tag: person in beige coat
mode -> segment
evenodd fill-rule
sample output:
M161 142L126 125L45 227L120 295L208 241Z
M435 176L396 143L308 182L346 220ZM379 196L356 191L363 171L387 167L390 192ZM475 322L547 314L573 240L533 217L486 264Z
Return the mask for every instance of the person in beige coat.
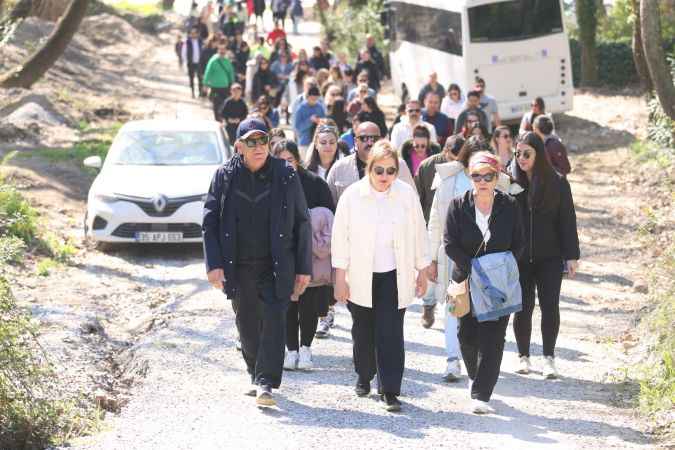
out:
M345 190L338 204L334 223L332 241L332 262L336 272L335 299L347 304L352 316L353 357L358 380L356 386L356 395L365 396L370 392L370 383L376 373L378 378L378 388L388 411L399 411L401 407L399 396L404 367L403 321L405 312L415 296L423 295L427 287L426 270L430 263L428 240L421 206L413 188L396 178L401 165L398 155L388 141L379 141L371 150L364 177Z

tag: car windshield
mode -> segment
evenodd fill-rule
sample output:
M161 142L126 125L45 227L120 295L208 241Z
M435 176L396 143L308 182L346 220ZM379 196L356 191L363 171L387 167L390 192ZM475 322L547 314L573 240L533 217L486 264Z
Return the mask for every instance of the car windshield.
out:
M471 42L491 42L519 40L563 32L562 18L559 0L512 0L486 4L468 9Z
M126 131L119 134L116 138L111 149L112 163L119 165L162 165L173 166L196 165L217 165L222 162L222 158L216 131Z

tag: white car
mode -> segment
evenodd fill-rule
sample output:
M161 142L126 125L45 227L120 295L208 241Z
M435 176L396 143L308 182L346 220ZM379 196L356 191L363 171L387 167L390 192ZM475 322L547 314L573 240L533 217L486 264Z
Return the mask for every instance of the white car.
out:
M104 163L99 156L88 157L84 162L85 166L101 169L90 189L85 220L85 236L96 243L121 243L125 242L158 243L202 242L201 228L203 203L215 170L232 156L232 150L219 123L205 120L142 120L129 122L122 127L114 139Z

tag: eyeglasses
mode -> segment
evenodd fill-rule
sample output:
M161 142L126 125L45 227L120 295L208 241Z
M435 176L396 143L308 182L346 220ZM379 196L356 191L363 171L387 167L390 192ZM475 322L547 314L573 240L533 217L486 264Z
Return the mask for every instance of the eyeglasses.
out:
M361 142L366 142L370 140L371 141L376 142L381 137L378 135L361 135L356 138Z
M518 159L522 157L522 159L528 160L532 156L532 152L530 150L526 150L520 151L521 150L516 150L514 153L515 158Z
M243 140L244 143L247 148L254 148L259 145L267 145L269 141L269 137L268 135L264 135L257 138L248 138Z
M421 109L408 109L407 112L410 113L420 113L421 111Z
M414 148L417 149L425 149L427 148L427 144L414 144Z
M494 172L490 172L485 174L473 173L471 175L472 180L475 182L479 182L482 180L488 183L492 182L495 179L496 175Z
M382 175L386 172L387 175L391 176L396 174L398 170L397 168L392 166L385 168L381 166L374 166L373 168L373 172L377 175Z

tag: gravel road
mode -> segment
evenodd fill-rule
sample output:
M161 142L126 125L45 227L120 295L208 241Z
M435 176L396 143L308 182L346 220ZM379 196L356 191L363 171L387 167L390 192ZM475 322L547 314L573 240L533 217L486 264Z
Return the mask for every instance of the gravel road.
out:
M311 448L329 449L362 448L548 448L553 449L652 448L639 422L625 401L627 387L611 375L626 357L610 338L633 326L632 308L622 306L638 299L626 279L636 269L626 263L625 253L610 241L608 251L595 251L602 237L592 233L596 218L608 212L602 201L602 186L588 184L583 174L571 177L579 212L583 253L588 255L577 280L563 283L562 328L557 351L557 365L563 377L555 382L541 379L539 358L534 356L535 373L526 377L514 373L517 355L510 327L501 375L492 401L496 414L478 417L470 412L466 377L454 384L443 383L440 376L445 366L442 319L429 331L420 326L421 305L412 305L405 316L406 364L402 393L403 411L398 414L387 413L375 396L357 398L352 390L355 377L351 360L350 316L344 307L338 307L336 325L329 340L316 340L313 347L315 368L312 372L285 372L281 389L277 391L278 409L258 410L252 398L242 395L249 386L242 358L233 345L236 333L230 302L207 284L199 247L151 247L119 249L113 256L94 253L88 263L105 265L115 258L121 276L149 286L161 286L172 295L159 310L164 321L135 345L135 358L148 361L147 377L133 389L132 399L119 415L108 415L101 434L73 441L70 448L112 450L154 449ZM146 82L161 94L154 110L209 116L208 105L187 101L186 77L176 70L169 46L154 55L160 62L149 66L168 68L159 78ZM304 46L316 37L316 24L303 24L308 33L294 44ZM185 99L173 112L161 98ZM533 355L541 355L541 339L534 331ZM115 270L100 272L114 281ZM607 224L605 239L613 230ZM594 163L590 155L585 162Z

